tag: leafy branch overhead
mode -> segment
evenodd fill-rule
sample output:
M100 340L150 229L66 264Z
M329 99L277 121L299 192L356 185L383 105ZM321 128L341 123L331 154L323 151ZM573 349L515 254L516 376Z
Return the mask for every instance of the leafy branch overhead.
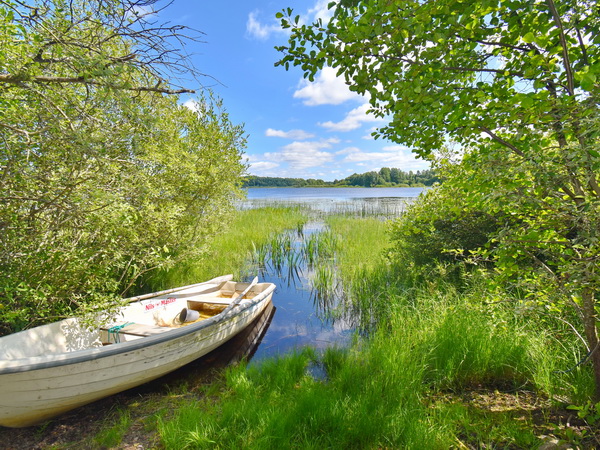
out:
M309 80L325 67L334 67L352 90L369 98L372 114L390 120L376 135L412 147L421 157L429 157L453 142L459 150L448 159L461 161L448 167L450 174L442 189L461 193L464 205L452 205L456 218L469 211L486 214L503 224L479 255L495 262L495 268L543 308L560 314L569 309L577 313L593 360L599 398L600 394L600 348L597 328L600 251L600 186L598 178L600 171L600 18L597 1L585 0L490 0L471 2L456 0L354 0L329 3L332 18L305 25L289 8L278 14L283 28L291 32L288 44L277 48L283 54L277 64L287 69L298 65Z
M67 84L78 83L91 86L99 86L132 91L151 91L169 94L190 93L195 91L175 83L173 77L179 75L198 80L203 74L190 64L185 52L186 41L199 41L201 33L183 26L157 23L155 17L158 0L141 0L82 2L76 3L67 1L41 0L29 2L0 0L0 13L5 24L3 39L4 44L3 61L0 67L0 86L4 83L26 88L42 84ZM28 43L26 51L23 43Z

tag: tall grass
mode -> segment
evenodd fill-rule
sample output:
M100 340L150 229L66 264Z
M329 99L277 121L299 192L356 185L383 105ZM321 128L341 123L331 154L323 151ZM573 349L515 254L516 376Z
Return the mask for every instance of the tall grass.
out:
M358 299L357 308L371 308L366 316L377 319L368 339L359 339L348 349L331 348L320 354L310 349L248 367L240 366L229 368L219 383L220 398L199 398L158 421L158 432L164 448L383 448L532 448L542 444L534 431L532 413L519 408L507 409L490 414L486 409L453 399L454 393L479 391L534 392L543 398L558 392L572 396L576 389L565 388L579 373L559 375L557 370L567 364L560 342L552 335L505 303L485 304L491 294L486 291L485 279L473 278L471 288L459 290L443 278L443 267L423 283L382 259L387 245L384 224L374 219L328 218L330 238L307 238L304 247L307 261L322 269L316 277L331 285L339 275L350 288L348 293ZM324 375L316 378L310 368L316 366L323 369ZM336 265L323 265L326 258ZM340 275L329 273L336 266ZM319 260L320 252L330 256Z
M148 280L151 290L155 290L188 284L212 278L224 274L233 273L237 279L243 277L249 266L253 253L265 256L264 246L272 240L278 238L284 230L301 228L307 219L306 214L298 207L277 208L272 206L264 208L240 211L233 215L229 223L224 223L222 231L211 240L202 256L197 259L180 263L168 271L162 271Z
M413 297L391 299L396 305L389 326L380 328L368 341L359 341L350 349L329 349L320 355L309 349L255 366L229 368L222 381L220 398L217 402L208 398L195 400L169 417L163 417L157 426L165 448L181 448L184 442L191 448L444 448L465 445L475 448L484 446L530 448L539 442L533 431L527 411L509 410L490 416L483 411L450 402L437 402L438 393L487 389L547 391L549 387L538 382L547 378L537 373L552 371L556 366L556 356L546 334L530 332L503 307L494 307L494 312L474 306L473 299L458 293L441 283L437 295L421 293ZM313 377L309 369L314 363L323 368L326 375L323 379ZM477 426L470 425L469 420L479 421Z
M386 262L383 256L389 245L386 223L373 217L363 218L335 215L326 218L327 230L314 236L317 245L306 246L309 248L315 248L314 252L317 256L318 265L313 278L313 284L318 302L330 305L338 303L342 306L334 315L343 316L362 330L372 330L377 322L389 314L390 307L384 298L397 290L399 286L393 270Z

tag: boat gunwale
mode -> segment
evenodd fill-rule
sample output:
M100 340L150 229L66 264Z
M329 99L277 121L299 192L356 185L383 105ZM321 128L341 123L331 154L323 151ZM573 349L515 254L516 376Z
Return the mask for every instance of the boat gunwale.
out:
M239 304L237 308L227 311L225 315L219 314L207 319L183 327L175 328L166 332L114 345L48 355L23 358L12 360L0 361L0 375L10 374L47 369L86 362L134 351L180 338L217 324L229 321L249 309L264 301L268 296L272 294L276 287L273 283L260 283L270 285L262 292L247 303Z

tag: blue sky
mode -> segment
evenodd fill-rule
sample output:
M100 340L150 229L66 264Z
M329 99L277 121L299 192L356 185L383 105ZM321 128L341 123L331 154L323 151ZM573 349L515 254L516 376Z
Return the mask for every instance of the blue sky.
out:
M287 43L287 34L280 28L275 13L291 6L307 23L317 17L326 17L328 0L299 1L295 0L224 0L220 2L197 0L174 0L171 6L160 14L160 19L190 27L205 33L202 43L188 44L186 49L192 56L194 66L214 79L207 78L201 81L221 97L233 123L243 123L249 137L246 152L250 174L264 176L317 178L329 181L385 167L395 167L407 171L428 169L430 164L414 157L408 148L383 140L373 140L370 135L374 128L385 123L366 113L367 100L351 92L333 70L327 68L311 83L303 79L300 68L292 68L287 72L282 68L273 65L281 56L273 47Z

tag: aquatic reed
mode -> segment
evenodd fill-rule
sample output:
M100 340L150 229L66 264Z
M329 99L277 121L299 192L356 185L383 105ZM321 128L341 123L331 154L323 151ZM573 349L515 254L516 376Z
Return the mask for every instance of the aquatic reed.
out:
M312 269L312 280L323 308L344 297L347 316L358 318L357 323L369 336L347 349L330 348L320 355L310 348L256 365L230 367L212 390L220 394L195 398L157 421L157 431L164 448L434 448L532 448L539 444L531 412L505 409L490 414L461 400L453 393L475 393L487 388L490 392L538 392L541 399L556 392L576 398L582 370L560 376L556 370L569 365L559 340L520 316L504 304L484 305L487 293L485 279L472 279L470 289L459 292L453 284L444 280L442 267L429 277L414 277L409 265L400 268L391 265L384 257L387 246L386 224L376 218L327 217L328 228L320 233L271 237L263 241L264 250L253 247L263 261L275 260L283 268L299 267L304 260ZM314 366L323 367L324 377L315 377L309 369Z
M230 223L224 225L222 232L214 237L208 244L205 252L198 259L181 262L169 270L160 272L145 280L148 290L158 290L192 283L229 273L234 274L236 278L242 278L248 272L256 271L256 265L252 266L253 259L264 265L267 260L266 250L264 246L273 241L280 234L286 230L297 229L307 221L307 215L299 207L278 208L267 207L260 209L253 209L241 211L234 215Z

